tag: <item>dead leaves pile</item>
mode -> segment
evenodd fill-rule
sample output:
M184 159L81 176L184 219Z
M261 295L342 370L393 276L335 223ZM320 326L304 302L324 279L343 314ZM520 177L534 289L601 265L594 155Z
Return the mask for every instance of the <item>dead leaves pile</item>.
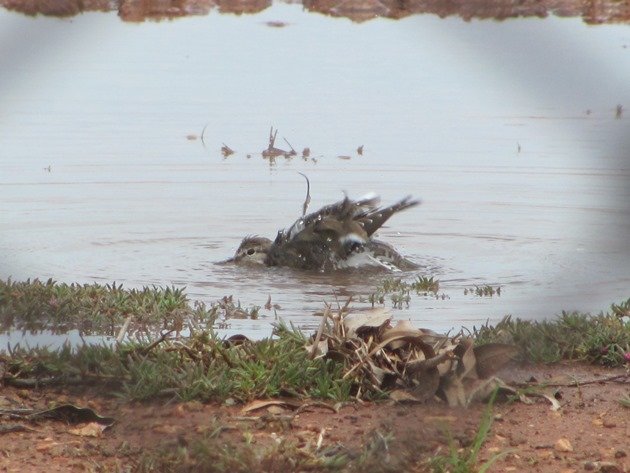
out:
M76 425L76 428L70 428L66 431L73 435L84 437L100 437L105 430L113 425L115 421L113 418L101 416L91 409L86 407L80 407L70 404L64 404L53 408L40 410L25 408L10 409L0 408L0 420L5 418L19 421L16 423L3 423L0 427L0 434L23 431L36 431L27 424L34 423L38 423L45 420L57 420L63 422L68 425Z
M513 345L499 344L488 344L475 347L472 339L461 334L452 337L438 334L430 330L414 328L409 321L400 321L393 326L391 314L385 309L379 308L361 311L348 311L346 307L335 313L329 307L325 310L318 332L306 347L312 357L325 357L345 364L347 368L343 378L351 378L358 387L357 399L365 398L367 393L388 393L389 397L396 401L424 402L438 397L452 406L467 406L472 402L487 398L495 388L505 385L494 375L516 355L517 350Z

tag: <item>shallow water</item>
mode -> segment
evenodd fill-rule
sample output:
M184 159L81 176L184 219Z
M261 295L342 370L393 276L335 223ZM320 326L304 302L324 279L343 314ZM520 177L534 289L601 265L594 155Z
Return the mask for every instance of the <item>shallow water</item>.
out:
M596 312L630 296L630 122L627 116L615 117L617 104L630 105L630 33L625 25L586 26L579 19L528 19L499 22L417 16L398 21L376 19L364 25L303 12L298 6L277 5L253 16L208 15L163 23L124 24L111 14L92 13L69 20L30 18L0 10L0 202L0 278L52 278L68 282L118 282L130 287L150 284L186 286L191 298L209 302L231 293L245 305L264 305L269 295L281 308L277 315L307 329L314 326L324 302L370 292L383 274L302 274L283 269L255 270L214 264L232 254L245 234L272 236L299 216L306 188L299 171L311 178L312 210L341 198L344 190L353 198L374 190L387 204L409 193L421 198L424 204L394 217L378 236L423 266L419 274L436 276L447 299L418 298L394 315L438 331L496 321L506 314L537 320L571 309ZM271 125L279 128L277 146L288 148L283 136L299 151L310 146L312 160L278 158L275 164L261 157ZM273 314L263 310L260 321L234 321L227 333L269 334ZM483 298L464 294L464 288L486 284L502 287L501 297ZM224 160L219 150L224 142L237 152ZM286 28L269 28L267 21L285 22ZM365 145L363 157L355 153L358 145Z

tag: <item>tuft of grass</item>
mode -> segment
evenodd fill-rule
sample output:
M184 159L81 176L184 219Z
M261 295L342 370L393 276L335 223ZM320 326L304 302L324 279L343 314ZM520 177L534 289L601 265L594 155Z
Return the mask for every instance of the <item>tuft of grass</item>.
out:
M501 295L501 289L500 285L495 288L490 285L486 285L480 286L475 285L474 288L464 288L464 295L470 294L475 295L479 297L493 297L494 295L499 296Z
M418 276L414 282L410 283L410 288L418 294L425 294L432 293L436 294L439 290L439 281L432 277Z
M371 303L373 307L376 304L384 304L387 296L388 296L394 308L399 308L408 307L411 300L411 293L413 292L417 295L421 295L426 296L431 295L437 298L439 289L439 281L432 277L418 276L412 282L404 281L400 278L385 278L367 298L367 302ZM443 295L442 298L447 297Z
M555 319L546 321L526 321L508 316L494 326L485 325L479 328L473 328L473 334L477 344L496 342L515 344L520 350L522 358L532 362L552 363L565 359L582 360L608 366L624 366L626 354L630 352L630 319L625 321L615 313L615 307L620 307L613 304L611 312L595 316L577 312L564 312ZM628 301L622 304L628 305Z
M478 430L470 446L459 450L452 437L449 432L449 451L448 455L438 455L431 459L430 466L435 473L484 473L499 459L509 453L509 451L501 452L494 455L480 466L477 465L480 451L487 438L491 428L493 420L493 415L492 411L497 392L496 389L490 399L482 416Z
M616 316L620 318L625 317L630 317L630 297L628 300L624 301L619 304L611 304L611 312Z

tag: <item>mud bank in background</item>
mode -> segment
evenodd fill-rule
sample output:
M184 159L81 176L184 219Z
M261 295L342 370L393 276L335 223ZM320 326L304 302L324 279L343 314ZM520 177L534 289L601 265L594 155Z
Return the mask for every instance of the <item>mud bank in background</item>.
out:
M610 0L581 2L574 0L527 0L510 2L479 0L445 2L438 0L303 0L302 4L306 10L336 17L346 17L357 23L379 17L398 19L415 14L434 14L441 17L459 16L465 19L503 19L519 17L545 17L549 15L568 17L580 17L588 24L613 23L624 23L630 21L630 2ZM194 15L205 15L214 10L224 13L242 14L259 12L271 6L272 0L161 0L155 1L119 0L0 0L3 7L30 15L44 14L49 16L68 17L91 11L117 11L123 21L161 20ZM270 22L268 26L283 27L284 23Z

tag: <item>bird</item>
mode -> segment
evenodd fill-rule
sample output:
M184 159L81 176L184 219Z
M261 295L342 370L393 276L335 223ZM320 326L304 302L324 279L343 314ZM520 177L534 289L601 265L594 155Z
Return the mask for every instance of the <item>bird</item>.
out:
M408 196L389 206L380 207L380 197L374 194L369 194L356 200L352 200L346 195L343 199L297 219L292 225L279 231L274 240L256 235L246 236L240 244L233 257L228 260L240 265L277 266L303 270L326 272L350 268L373 267L382 268L391 272L409 271L418 268L416 264L402 256L389 244L374 238L375 232L391 217L396 213L418 205L420 201Z

